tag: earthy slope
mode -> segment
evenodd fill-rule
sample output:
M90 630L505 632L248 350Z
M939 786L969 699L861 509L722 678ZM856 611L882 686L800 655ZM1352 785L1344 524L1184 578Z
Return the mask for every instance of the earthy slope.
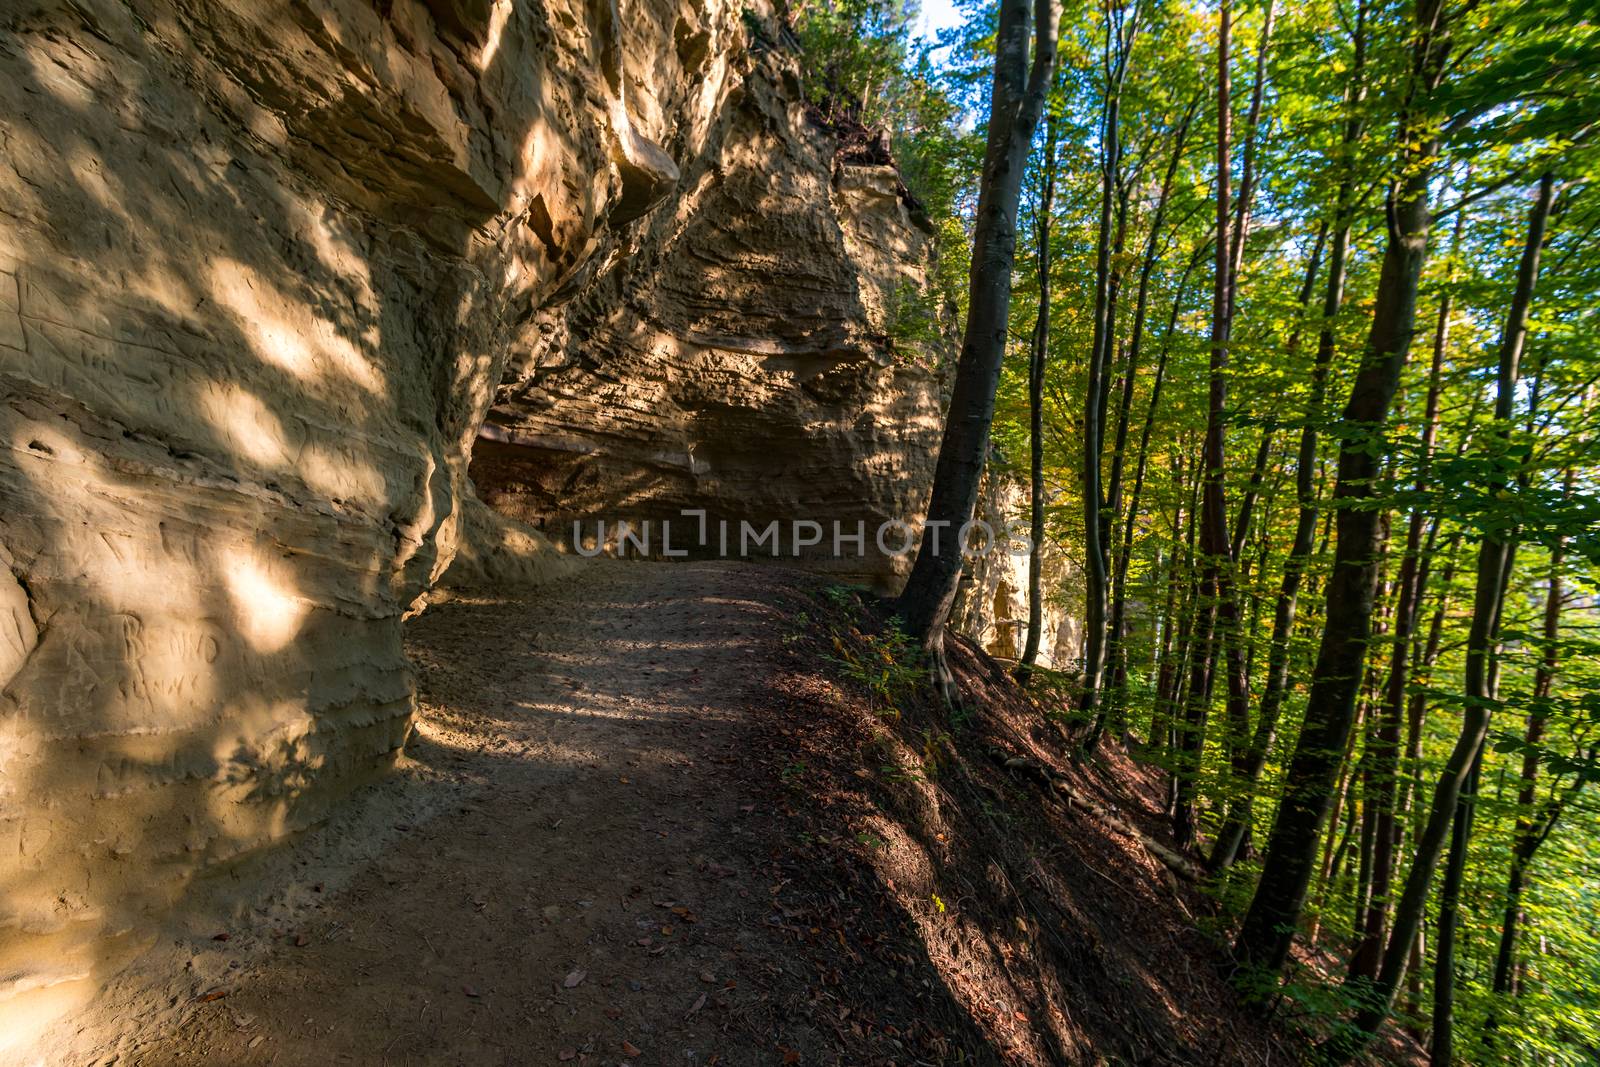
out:
M971 689L989 704L953 733L915 706L885 720L829 659L869 648L847 621L858 602L798 572L740 564L607 564L527 601L458 600L436 606L412 625L408 644L420 671L421 721L409 749L410 806L396 807L394 784L362 797L357 831L383 845L357 873L327 860L337 824L288 849L277 905L191 927L168 959L167 1004L114 992L75 1052L120 1050L119 1063L852 1063L1287 1063L1291 1058L1236 1009L1166 872L1140 844L1066 808L1002 761L1009 754L1073 777L1082 792L1140 819L1144 802L1099 774L1079 774L1058 761L1052 730L991 667L961 647L955 657ZM1118 759L1108 771L1139 784L1138 771Z

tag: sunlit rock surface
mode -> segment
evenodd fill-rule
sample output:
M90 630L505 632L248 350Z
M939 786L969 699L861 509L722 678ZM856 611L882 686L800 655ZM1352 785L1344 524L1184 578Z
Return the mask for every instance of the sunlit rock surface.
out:
M950 624L973 639L991 655L1004 660L1018 660L1025 646L1028 615L1028 559L1026 535L1029 528L1029 499L1027 486L991 469L984 479L975 516L996 533L996 550L974 556L964 568ZM1075 669L1083 651L1083 577L1079 566L1056 542L1046 541L1041 557L1041 578L1044 596L1038 665L1065 670ZM976 544L983 534L975 530L973 540ZM1007 530L1020 536L1006 537Z
M401 620L448 566L466 529L492 539L471 554L476 577L502 575L525 535L472 508L467 459L504 368L551 349L543 309L607 276L636 288L655 268L624 277L614 266L697 183L715 183L721 138L747 115L746 88L776 62L751 49L740 4L599 0L278 3L268 0L12 0L0 13L0 583L0 1042L22 1047L153 933L153 924L201 871L315 822L344 792L388 765L406 735L414 696L400 644Z

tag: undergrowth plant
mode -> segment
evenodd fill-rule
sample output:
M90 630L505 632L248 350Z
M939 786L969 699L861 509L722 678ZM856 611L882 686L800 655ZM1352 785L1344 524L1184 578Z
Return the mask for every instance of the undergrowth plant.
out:
M861 617L863 605L858 591L844 586L830 586L823 592L836 614L828 623L828 635L835 653L825 658L839 669L845 679L866 691L871 699L875 713L882 717L899 720L907 700L924 684L926 672L920 648L906 633L899 619L892 617L885 621L876 632L867 632L850 620Z

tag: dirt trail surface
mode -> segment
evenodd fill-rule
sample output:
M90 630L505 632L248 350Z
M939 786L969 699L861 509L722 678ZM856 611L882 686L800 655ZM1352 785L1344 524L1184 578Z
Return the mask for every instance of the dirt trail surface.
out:
M763 648L781 639L780 613L762 593L779 573L717 564L615 564L587 569L582 579L517 602L460 599L433 607L410 625L408 643L419 673L420 723L408 756L439 771L457 788L450 808L416 826L399 825L394 843L353 879L282 928L260 931L271 950L199 999L184 1021L125 1050L117 1062L247 1064L797 1063L794 1046L815 1044L816 1034L783 1032L773 1019L788 986L780 930L759 865L770 848L768 815L742 774L755 724L748 702L769 670Z
M1208 899L1161 861L1163 779L1112 746L1095 761L1080 760L1041 704L1017 690L1003 666L954 637L950 661L968 701L958 710L893 681L908 655L873 602L821 578L772 565L610 563L512 600L461 598L435 605L409 625L408 643L418 674L419 722L397 774L361 793L326 826L195 892L184 921L107 990L55 1064L133 1065L683 1065L687 1067L1131 1064L1231 1067L1293 1062L1293 1046L1240 1003L1224 980L1223 944L1196 925Z

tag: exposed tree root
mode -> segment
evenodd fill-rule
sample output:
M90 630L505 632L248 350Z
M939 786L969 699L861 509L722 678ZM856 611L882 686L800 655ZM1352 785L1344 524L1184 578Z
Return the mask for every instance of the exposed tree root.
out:
M1204 869L1199 863L1159 842L1119 817L1113 811L1087 798L1063 777L1032 761L994 750L990 755L1007 770L1023 771L1065 798L1068 804L1093 816L1113 831L1130 837L1139 843L1147 853L1170 871L1192 882L1202 882L1205 877Z

